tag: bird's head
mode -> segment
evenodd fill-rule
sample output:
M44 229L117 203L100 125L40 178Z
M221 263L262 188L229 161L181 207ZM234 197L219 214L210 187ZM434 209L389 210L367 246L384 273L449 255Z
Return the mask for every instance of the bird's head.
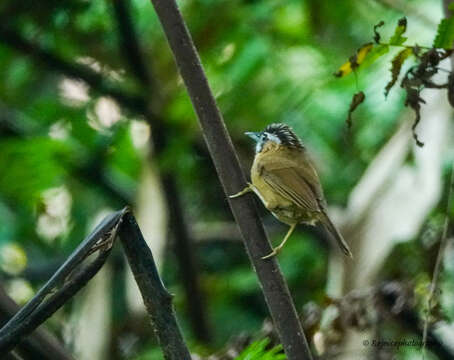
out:
M253 139L256 143L256 153L260 153L265 148L269 145L279 146L280 145L291 148L304 148L300 140L290 127L288 125L281 123L275 123L267 126L264 131L260 132L246 132L245 134Z

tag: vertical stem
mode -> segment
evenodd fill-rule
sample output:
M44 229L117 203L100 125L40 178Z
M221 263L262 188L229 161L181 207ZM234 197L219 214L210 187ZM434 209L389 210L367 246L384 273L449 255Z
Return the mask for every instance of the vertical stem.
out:
M244 188L246 181L221 115L209 86L198 55L188 30L174 0L151 0L154 6L171 48L178 67L196 112L213 161L226 194L233 194ZM250 195L230 201L230 205L243 237L248 254L259 278L269 309L285 351L289 360L301 360L312 359L310 351L286 283L275 258L264 261L260 257L271 253L271 247L256 209Z
M443 256L448 242L449 214L452 190L454 186L454 162L451 168L451 172L448 185L448 194L447 198L446 211L440 243L435 265L433 272L429 293L427 300L426 309L427 312L425 317L423 331L423 348L425 351L426 345L429 325L432 308L433 308L439 284L439 278L442 267Z
M150 315L153 326L166 360L192 360L189 351L185 343L175 316L175 314L172 304L172 297L164 286L158 272L151 252L145 241L134 217L131 213L126 213L118 232L120 238L130 266L143 298L147 310Z
M451 195L452 188L454 187L454 164L453 162L449 180L445 219L438 252L434 269L427 302L426 315L424 322L423 333L423 359L425 356L425 352L431 313L437 290L439 277L441 270L443 257L448 238L447 234L449 225L449 215ZM445 18L448 18L452 16L452 12L449 8L454 1L452 0L443 0L443 7ZM451 64L451 71L454 71L454 57L452 54L450 58ZM449 97L450 89L448 89L448 99ZM450 77L453 76L451 72Z

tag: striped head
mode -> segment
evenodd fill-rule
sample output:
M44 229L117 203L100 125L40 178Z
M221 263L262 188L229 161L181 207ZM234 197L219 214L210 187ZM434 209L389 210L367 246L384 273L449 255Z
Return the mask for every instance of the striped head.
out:
M281 123L275 123L269 125L261 132L246 132L245 134L253 139L256 143L256 147L255 149L256 153L260 153L266 146L269 141L279 146L280 145L285 146L291 148L303 148L301 141L289 126L285 124Z

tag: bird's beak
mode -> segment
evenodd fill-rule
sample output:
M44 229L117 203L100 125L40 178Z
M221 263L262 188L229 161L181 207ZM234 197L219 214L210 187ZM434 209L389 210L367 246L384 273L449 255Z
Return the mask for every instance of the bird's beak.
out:
M261 133L259 132L245 132L245 136L246 135L250 137L255 141L257 142L259 140L260 136Z

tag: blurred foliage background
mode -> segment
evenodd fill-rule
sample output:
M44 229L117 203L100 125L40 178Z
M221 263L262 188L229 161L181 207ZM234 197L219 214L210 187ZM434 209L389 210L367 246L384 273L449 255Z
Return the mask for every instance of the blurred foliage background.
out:
M249 264L185 90L151 4L141 0L81 0L32 2L3 0L0 4L0 208L1 284L17 302L24 304L105 214L129 203L138 212L141 226L156 216L145 204L161 200L164 210L177 205L185 220L180 231L186 232L197 286L185 288L179 239L174 210L169 211L161 240L164 251L155 253L164 281L173 294L178 317L192 351L202 356L220 352L240 336L256 338L263 330L267 311L256 277ZM395 51L356 74L337 80L332 74L364 43L372 40L373 25L384 19L383 36L391 35L399 18L407 16L409 42L430 46L442 15L442 2L425 0L400 1L234 0L189 0L179 2L206 70L207 75L246 172L253 158L253 146L242 133L261 130L271 122L285 122L293 127L315 159L329 204L337 214L348 206L350 196L372 162L408 116L403 93L396 85L386 100L382 92L390 77L390 60ZM82 294L46 323L48 328L80 359L91 349L86 337L103 338L94 346L100 359L161 359L144 311L133 311L125 262L119 250L110 262L104 277L104 292ZM420 320L424 319L424 306L444 217L449 169L454 149L447 144L439 154L441 169L438 186L440 193L413 227L413 235L402 238L387 254L377 253L383 263L370 287L388 281L411 284L417 304L412 308ZM331 303L328 289L331 252L318 232L301 226L278 258L299 311L310 302L325 310ZM449 346L453 346L454 267L448 265L442 275L442 297L434 319L451 327ZM392 318L380 323L380 336L390 339L420 338L421 333L410 331L404 322ZM84 323L84 304L95 303L94 296L101 297L106 314L100 327ZM359 88L364 90L368 98L355 113L352 131L347 131L345 120L352 94ZM147 198L147 172L164 181L164 197ZM278 241L286 230L259 205L272 238ZM412 347L389 348L395 359L419 358L419 349ZM326 336L326 347L317 342L318 337L310 338L313 348L328 353L330 341ZM411 147L401 166L413 167L415 150ZM204 303L192 304L190 291L200 291ZM203 313L198 320L192 307L197 305ZM368 349L356 343L356 355ZM139 47L140 60L127 31ZM430 359L443 358L436 352L429 352ZM312 334L322 334L323 323Z

